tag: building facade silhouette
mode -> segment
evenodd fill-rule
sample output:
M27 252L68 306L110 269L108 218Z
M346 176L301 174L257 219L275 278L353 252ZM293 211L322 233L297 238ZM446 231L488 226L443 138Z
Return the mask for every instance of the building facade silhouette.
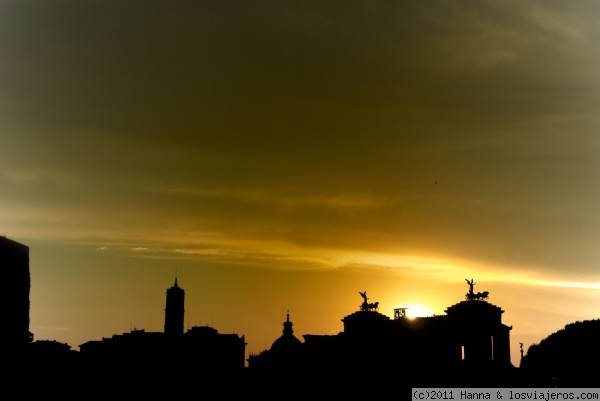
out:
M501 384L502 380L512 379L515 367L511 364L510 349L510 327L501 322L503 310L487 301L488 294L479 297L467 294L466 299L447 308L444 315L410 318L406 316L406 308L395 308L393 319L380 313L378 303L367 304L365 292L361 294L365 300L358 310L342 318L343 332L333 335L304 334L304 342L290 341L290 330L284 325L284 335L274 342L271 348L255 355L250 355L248 361L249 369L269 370L273 372L289 369L292 364L298 372L312 372L316 375L334 371L359 379L369 374L385 374L410 379L414 384L423 379L425 384L430 384L432 380L439 384L467 383L477 380L478 384L485 380L490 384Z
M33 334L29 331L30 317L30 280L29 247L0 235L0 266L5 284L0 292L0 303L4 311L2 315L3 323L0 333L0 344L11 351L25 349L33 340Z

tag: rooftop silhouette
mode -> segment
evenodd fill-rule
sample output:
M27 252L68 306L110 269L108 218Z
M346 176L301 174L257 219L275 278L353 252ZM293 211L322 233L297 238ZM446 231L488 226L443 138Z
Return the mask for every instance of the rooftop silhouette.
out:
M521 342L521 367L516 367L510 359L510 333L512 328L502 321L503 309L489 301L489 291L475 292L475 279L466 279L468 290L462 300L446 308L445 314L413 318L406 317L406 308L395 308L393 319L381 313L379 301L371 302L366 290L358 292L362 299L355 312L341 318L343 330L336 335L314 334L295 335L289 310L285 317L281 336L274 339L271 348L246 356L246 344L244 335L218 333L217 329L207 326L195 326L185 331L183 326L185 311L185 291L176 279L166 291L163 332L136 330L86 342L76 352L67 344L49 340L35 341L29 329L29 247L0 236L0 260L9 284L2 297L8 308L2 332L2 347L8 357L5 361L14 373L26 368L30 377L72 376L91 385L117 383L128 386L132 370L150 380L161 380L166 387L171 380L181 381L181 388L202 383L210 386L214 377L234 379L249 386L258 385L268 386L275 379L287 383L304 383L307 392L309 383L327 384L332 387L362 383L369 377L390 378L410 387L427 386L469 387L542 386L566 385L589 386L598 384L594 373L584 367L600 358L600 346L597 341L600 334L600 320L577 322L531 346L525 355ZM333 371L338 379L330 377Z

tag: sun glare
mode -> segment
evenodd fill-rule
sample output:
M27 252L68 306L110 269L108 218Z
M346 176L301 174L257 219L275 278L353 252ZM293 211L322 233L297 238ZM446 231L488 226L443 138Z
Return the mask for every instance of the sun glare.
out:
M432 316L434 315L434 311L430 308L422 305L416 304L410 304L405 306L406 310L406 317L411 318L419 317Z

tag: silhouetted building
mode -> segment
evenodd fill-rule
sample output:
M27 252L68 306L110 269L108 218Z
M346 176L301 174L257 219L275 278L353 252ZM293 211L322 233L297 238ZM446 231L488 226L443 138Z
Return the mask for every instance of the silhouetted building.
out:
M335 335L304 335L304 343L294 343L293 359L298 372L310 372L314 375L335 371L359 379L364 375L376 374L403 377L416 383L429 384L433 381L438 384L471 383L501 384L501 380L513 378L514 367L510 360L510 328L501 322L502 309L487 302L487 293L479 296L473 293L472 287L465 300L446 309L446 315L411 318L407 317L404 308L396 308L393 319L378 312L379 303L367 303L366 291L362 294L364 301L359 310L343 318L343 331ZM249 368L276 371L289 367L290 360L285 360L286 353L277 351L274 346L269 349L249 359ZM285 338L285 334L275 342Z
M450 334L443 337L448 338L447 346L449 362L453 364L458 362L475 367L482 367L491 365L506 366L511 365L510 354L510 327L502 323L501 315L505 312L499 307L482 300L476 301L467 300L456 304L446 309L447 319L446 325Z
M302 360L303 354L302 341L297 338L293 333L293 323L289 320L289 312L286 317L286 321L283 324L284 328L281 336L275 340L269 349L263 351L258 354L251 354L248 359L249 368L267 370L274 366L279 370L295 369L299 366L304 365Z
M176 280L174 286L168 289L165 314L165 332L147 332L143 330L133 330L128 333L116 334L109 338L87 342L79 346L80 352L86 361L100 361L113 367L125 366L140 370L168 370L174 372L183 369L195 369L215 371L231 371L240 370L245 367L245 337L234 334L220 334L216 329L206 326L197 326L190 328L187 332L183 333L184 303L184 290L180 288Z
M0 266L2 273L4 285L0 294L0 304L3 310L2 317L3 324L0 333L0 343L10 351L22 349L32 342L33 334L29 331L30 315L30 280L29 257L29 247L0 235Z
M178 286L177 278L174 285L167 290L166 295L165 320L164 327L164 333L168 335L179 335L183 334L184 328L184 315L185 311L184 307L185 301L185 291Z

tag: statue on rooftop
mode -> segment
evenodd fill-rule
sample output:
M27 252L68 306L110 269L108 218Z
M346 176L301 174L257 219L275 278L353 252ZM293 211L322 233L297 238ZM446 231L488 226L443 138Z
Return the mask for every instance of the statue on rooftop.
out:
M363 304L367 304L368 302L368 298L366 294L366 291L362 292L359 291L359 293L363 299Z
M359 290L359 293L363 299L363 303L361 304L360 309L362 311L369 311L378 310L378 306L379 302L371 303L368 302L368 298L366 292L367 291L361 292Z
M475 293L474 290L474 285L476 284L473 279L469 280L465 279L469 286L469 291L466 295L466 299L469 300L487 300L489 296L489 292L487 291Z
M469 279L465 279L469 286L469 294L474 294L474 288L475 282L474 284L474 279L468 280Z

